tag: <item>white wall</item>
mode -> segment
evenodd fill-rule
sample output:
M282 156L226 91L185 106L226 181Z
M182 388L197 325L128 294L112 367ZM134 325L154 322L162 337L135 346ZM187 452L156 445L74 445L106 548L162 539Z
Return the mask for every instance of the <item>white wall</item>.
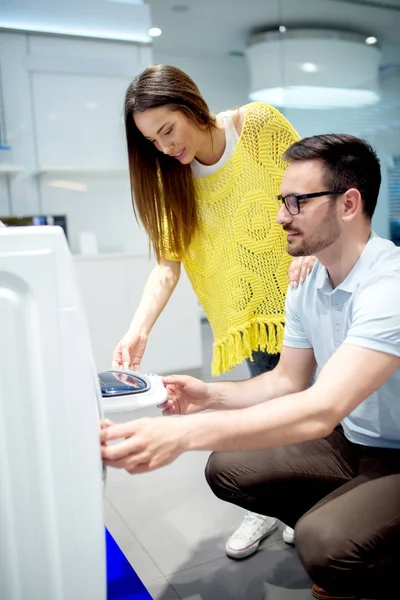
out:
M3 130L4 142L12 146L11 159L13 163L23 166L26 170L23 175L8 177L8 182L5 175L0 177L1 210L7 210L12 200L12 208L17 213L22 213L26 210L37 211L39 206L39 198L37 181L27 174L35 171L35 138L30 81L25 65L25 60L27 52L27 36L0 33L0 57L1 79L0 83L4 131Z
M0 33L1 84L4 108L6 140L12 147L11 155L13 163L25 168L24 173L10 176L0 175L0 211L4 214L27 214L38 213L67 215L72 252L78 252L78 235L80 231L90 230L96 232L101 252L124 252L142 254L147 251L147 238L135 221L131 205L123 121L123 104L126 88L135 76L152 62L151 48L143 45L37 35Z

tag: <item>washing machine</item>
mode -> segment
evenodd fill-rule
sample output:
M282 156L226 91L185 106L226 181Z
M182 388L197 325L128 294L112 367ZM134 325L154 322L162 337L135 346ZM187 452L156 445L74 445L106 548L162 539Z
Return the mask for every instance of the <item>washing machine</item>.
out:
M58 227L20 227L0 229L0 543L0 598L10 600L106 600L107 594L103 499L105 476L100 454L99 423L105 413L111 419L118 414L133 415L136 409L161 403L166 397L162 382L156 375L111 371L97 374L94 364L88 330L77 287L73 261L62 230Z

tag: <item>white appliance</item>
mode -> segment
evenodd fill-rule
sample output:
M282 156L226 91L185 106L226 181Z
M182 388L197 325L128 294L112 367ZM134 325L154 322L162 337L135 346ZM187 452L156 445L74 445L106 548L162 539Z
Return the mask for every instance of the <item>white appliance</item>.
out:
M93 361L88 330L77 290L73 261L61 227L42 227L4 228L0 230L0 534L0 598L6 600L106 600L105 534L103 512L103 471L100 453L99 420L102 416L100 387Z
M154 374L143 374L138 372L122 370L111 370L99 373L99 380L102 397L102 404L105 416L115 418L120 413L130 412L133 410L137 411L161 405L167 398L167 391L162 382L162 378Z

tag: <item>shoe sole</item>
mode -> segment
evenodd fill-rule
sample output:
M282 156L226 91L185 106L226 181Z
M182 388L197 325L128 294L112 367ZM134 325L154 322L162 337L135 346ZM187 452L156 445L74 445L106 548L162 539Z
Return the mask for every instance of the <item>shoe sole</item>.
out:
M321 594L316 591L313 586L311 591L314 598L316 598L319 600L360 600L360 598L355 596L337 596L331 595L327 593Z
M272 528L263 536L258 540L243 550L237 550L239 551L230 550L226 545L225 550L226 554L229 558L238 559L242 559L252 555L257 551L259 546L262 542L264 540L271 535L277 530L278 526L277 524Z
M282 538L283 540L286 544L294 546L294 534L286 534L285 530L283 530L282 534Z

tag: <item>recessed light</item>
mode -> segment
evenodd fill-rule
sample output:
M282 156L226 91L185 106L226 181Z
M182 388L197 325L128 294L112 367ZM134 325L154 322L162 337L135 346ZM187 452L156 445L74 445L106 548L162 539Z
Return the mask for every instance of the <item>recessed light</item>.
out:
M287 31L287 28L285 26L281 25L280 27L279 25L279 32L283 33Z
M316 64L311 62L306 62L301 65L301 70L302 70L309 73L313 73L317 72L318 68Z
M162 34L162 30L161 29L156 27L151 27L148 32L151 37L157 37L161 35Z
M369 45L377 44L378 40L376 37L372 36L365 38L365 43Z

